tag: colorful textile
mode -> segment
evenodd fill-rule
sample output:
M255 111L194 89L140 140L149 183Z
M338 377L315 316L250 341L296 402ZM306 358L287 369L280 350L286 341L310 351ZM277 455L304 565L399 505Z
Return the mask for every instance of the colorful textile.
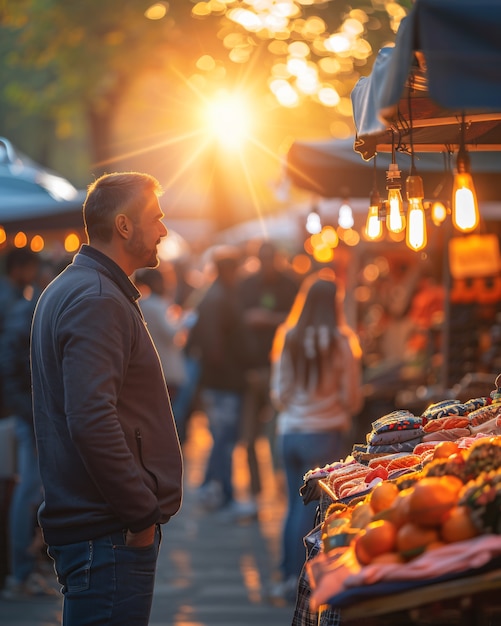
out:
M423 436L423 429L419 428L412 428L414 429L402 430L396 430L378 433L371 431L367 436L367 441L370 446L380 445L385 445L401 443Z
M422 424L422 419L405 410L396 410L378 419L372 423L372 432L379 433L398 430L407 430L420 428Z
M468 413L469 413L477 409L488 405L492 403L492 397L481 397L477 398L471 399L463 403L467 409Z
M385 445L368 445L367 452L373 454L378 453L382 453L386 454L390 453L407 452L412 452L417 444L422 442L422 437L418 437L402 442L393 444Z
M440 418L453 415L464 415L468 413L468 410L466 406L458 400L443 400L443 401L436 403L430 405L421 415L422 419L428 420Z

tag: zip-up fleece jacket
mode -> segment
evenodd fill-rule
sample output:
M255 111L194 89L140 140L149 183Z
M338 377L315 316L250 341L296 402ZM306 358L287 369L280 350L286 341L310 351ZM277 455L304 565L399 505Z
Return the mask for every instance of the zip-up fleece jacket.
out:
M139 292L123 271L108 257L91 247L84 245L73 261L45 290L38 301L33 321L31 346L34 422L44 494L38 517L47 545L60 545L89 540L120 530L140 531L155 523L165 523L180 508L182 493L182 458L168 394L159 359L137 303Z

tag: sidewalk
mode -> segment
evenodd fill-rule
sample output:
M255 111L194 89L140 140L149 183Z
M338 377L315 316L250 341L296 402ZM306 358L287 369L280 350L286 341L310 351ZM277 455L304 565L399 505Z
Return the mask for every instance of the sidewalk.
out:
M262 441L258 452L263 474L266 478L258 519L235 522L222 518L221 514L204 512L197 506L196 489L201 480L206 457L211 443L206 427L204 414L196 413L192 418L188 439L184 449L185 463L185 494L182 510L163 529L163 540L159 559L150 626L291 626L293 606L274 606L267 598L267 593L279 555L279 540L285 503L275 486L267 441ZM0 626L60 626L61 599L31 599L23 602L0 601ZM247 482L245 452L239 447L235 453L237 495L243 499Z

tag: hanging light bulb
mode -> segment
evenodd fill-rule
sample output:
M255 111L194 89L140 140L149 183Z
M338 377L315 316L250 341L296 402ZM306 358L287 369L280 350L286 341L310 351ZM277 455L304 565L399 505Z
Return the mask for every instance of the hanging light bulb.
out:
M369 207L365 229L365 234L367 238L373 241L381 240L383 233L383 226L382 221L380 218L380 208L381 200L380 195L377 189L373 189L370 196Z
M381 200L379 192L377 188L376 165L376 154L374 157L373 182L373 188L370 195L369 204L369 208L365 228L365 235L369 240L376 241L381 239L383 234L383 228L381 216Z
M447 209L443 202L439 200L437 200L432 203L431 208L431 216L433 223L437 226L443 223L446 218L447 214Z
M386 223L388 230L394 233L402 232L405 228L405 217L403 211L403 202L401 194L401 184L400 171L397 164L393 162L389 164L389 168L386 173L387 183L386 188L388 191L388 209L386 217Z
M316 234L321 232L322 228L321 220L320 215L316 207L314 207L310 212L307 217L305 228L309 234Z
M452 218L454 226L459 230L466 232L470 232L476 229L480 221L478 205L475 189L470 171L470 158L465 146L464 136L465 130L464 113L461 128L461 142L457 157L456 168L454 174L452 198Z
M338 225L343 229L349 229L353 227L354 223L353 213L352 209L347 200L344 200L339 210L338 221Z
M423 186L423 179L411 170L411 174L406 178L406 188L408 203L406 242L408 247L416 251L422 250L427 245L427 236L425 210L423 204L424 193Z

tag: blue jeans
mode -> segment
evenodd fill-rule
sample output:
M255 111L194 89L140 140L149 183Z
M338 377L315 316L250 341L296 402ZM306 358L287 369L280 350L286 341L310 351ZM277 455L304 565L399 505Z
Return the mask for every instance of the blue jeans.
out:
M302 539L313 529L314 525L317 502L311 502L305 506L299 492L303 482L304 475L310 470L339 460L343 453L343 435L337 431L319 433L293 433L281 435L279 441L287 484L288 506L284 523L282 537L282 561L281 566L284 580L293 577L299 577L303 565L306 559L306 550Z
M239 438L242 412L242 403L243 395L237 392L208 389L203 389L201 397L208 420L209 428L213 441L213 445L208 460L203 485L216 481L221 487L223 496L223 506L233 501L232 465L233 453Z
M39 472L33 428L22 418L16 416L15 431L17 442L17 466L18 480L13 493L9 510L9 523L11 574L16 581L24 582L35 567L36 557L30 550L33 541L36 522L36 512L42 500L42 487Z
M156 565L161 538L161 528L157 527L154 544L146 547L130 547L125 545L125 535L122 531L93 540L60 546L49 546L48 553L54 561L59 583L62 585L63 600L63 626L148 626L153 596Z

